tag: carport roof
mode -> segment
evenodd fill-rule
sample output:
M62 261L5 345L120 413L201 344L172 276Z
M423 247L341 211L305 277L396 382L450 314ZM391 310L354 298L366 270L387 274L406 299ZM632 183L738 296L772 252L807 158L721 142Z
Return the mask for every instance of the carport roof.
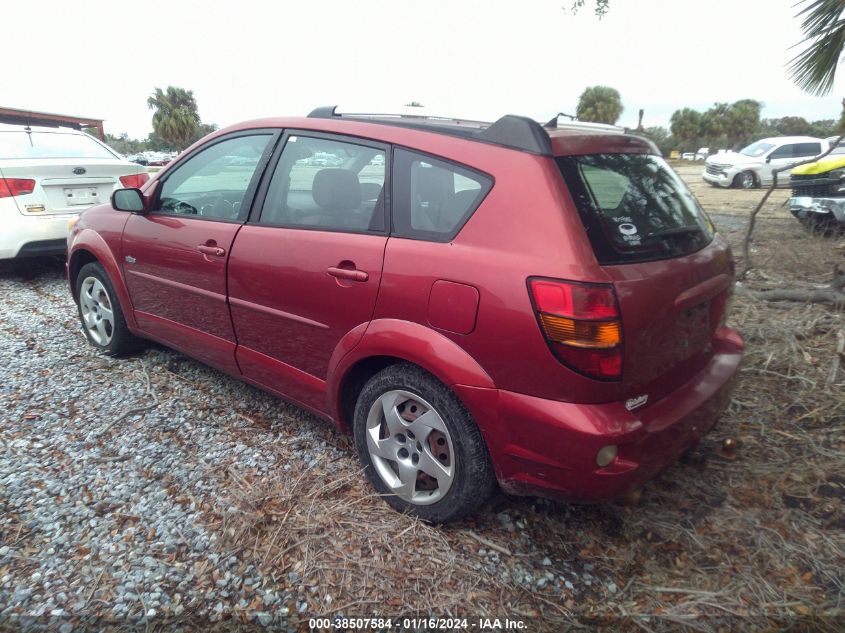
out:
M68 127L79 130L85 127L96 128L100 139L104 140L105 136L103 126L103 119L58 114L10 108L0 106L0 122L23 125L35 125L51 127Z

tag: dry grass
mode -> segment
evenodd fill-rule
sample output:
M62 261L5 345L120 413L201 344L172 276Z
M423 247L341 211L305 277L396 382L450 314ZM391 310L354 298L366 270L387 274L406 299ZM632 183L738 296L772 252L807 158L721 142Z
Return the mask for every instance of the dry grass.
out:
M294 613L297 604L308 603L304 614L382 615L505 616L530 619L532 630L576 630L584 625L601 630L690 631L776 630L839 631L845 623L845 510L845 359L837 353L838 337L845 336L845 314L830 307L767 303L740 296L734 300L732 321L745 334L747 352L735 396L721 423L690 457L648 486L636 508L615 504L572 506L539 500L499 497L475 517L451 526L433 527L394 512L370 492L352 452L334 464L318 464L291 477L258 479L230 468L222 475L232 496L208 516L210 525L219 529L223 551L238 551L294 595L287 607ZM756 268L746 283L755 288L824 284L842 253L841 241L806 236L795 223L764 219L755 242ZM736 451L723 450L725 438L735 439ZM741 237L740 226L728 236L736 245ZM281 445L280 463L293 459ZM347 439L334 437L332 444L348 447ZM274 433L275 425L255 432Z

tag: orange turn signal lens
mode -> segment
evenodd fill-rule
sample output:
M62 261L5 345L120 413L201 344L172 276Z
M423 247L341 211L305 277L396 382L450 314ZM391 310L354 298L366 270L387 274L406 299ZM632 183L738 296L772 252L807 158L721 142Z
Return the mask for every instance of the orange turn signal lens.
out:
M586 348L602 349L615 347L621 343L621 334L619 320L597 321L589 321L577 320L559 316L541 313L540 318L544 332L548 339L555 342L572 346Z

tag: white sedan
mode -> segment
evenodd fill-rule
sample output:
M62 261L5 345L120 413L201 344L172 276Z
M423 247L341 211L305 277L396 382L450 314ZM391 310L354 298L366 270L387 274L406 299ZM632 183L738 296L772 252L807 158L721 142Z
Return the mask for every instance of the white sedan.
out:
M0 260L19 257L60 254L65 253L68 222L89 206L108 202L113 190L126 187L139 187L150 178L145 168L124 159L106 145L89 135L75 130L0 124L0 243Z

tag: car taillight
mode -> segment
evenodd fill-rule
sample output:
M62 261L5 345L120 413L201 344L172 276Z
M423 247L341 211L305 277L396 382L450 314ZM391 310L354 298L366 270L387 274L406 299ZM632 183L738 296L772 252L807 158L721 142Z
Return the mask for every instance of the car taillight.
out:
M617 380L621 378L622 368L622 328L618 306L612 284L590 284L540 278L531 278L528 283L538 321L551 350L560 361L583 374L605 380Z
M148 173L144 172L144 173L135 174L123 176L120 176L120 181L125 188L139 188L151 178Z
M30 179L0 178L0 198L2 198L29 194L33 192L35 187L35 180Z

